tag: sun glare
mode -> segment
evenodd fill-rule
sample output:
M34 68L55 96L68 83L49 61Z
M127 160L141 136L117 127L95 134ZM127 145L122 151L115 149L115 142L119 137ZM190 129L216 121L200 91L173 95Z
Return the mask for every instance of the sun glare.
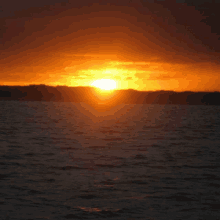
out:
M116 82L114 80L108 79L102 79L94 81L91 85L100 89L105 90L112 90L116 89Z

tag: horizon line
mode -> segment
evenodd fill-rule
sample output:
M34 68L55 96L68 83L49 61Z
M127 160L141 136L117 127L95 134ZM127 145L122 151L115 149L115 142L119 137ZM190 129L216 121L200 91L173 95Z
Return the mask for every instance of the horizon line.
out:
M122 91L131 90L139 92L163 92L161 91L168 92L172 92L181 93L185 92L200 93L208 93L206 92L215 93L220 93L220 89L219 91L213 90L203 90L205 91L199 90L200 91L185 90L179 91L181 90L162 90L164 89L156 90L138 90L131 88L127 88L129 89L115 89L112 91ZM96 89L96 87L92 86L74 86L62 85L58 85L40 84L34 84L16 85L10 85L0 84L0 87L25 87L36 86L40 86L55 87L53 88L59 87L76 88L80 88L78 87L85 88L89 88Z

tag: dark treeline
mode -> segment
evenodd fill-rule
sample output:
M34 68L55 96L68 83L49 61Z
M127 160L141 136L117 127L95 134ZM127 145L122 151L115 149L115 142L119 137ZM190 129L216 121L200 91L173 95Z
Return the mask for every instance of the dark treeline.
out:
M84 102L89 104L100 103L108 103L112 105L122 104L173 104L196 105L220 105L220 92L190 92L158 91L149 92L145 91L138 91L130 89L128 90L118 90L114 91L111 95L105 97L99 96L95 88L89 87L77 87L57 86L55 87L43 85L30 85L28 86L0 86L0 100L8 100L31 101L45 101L68 102Z

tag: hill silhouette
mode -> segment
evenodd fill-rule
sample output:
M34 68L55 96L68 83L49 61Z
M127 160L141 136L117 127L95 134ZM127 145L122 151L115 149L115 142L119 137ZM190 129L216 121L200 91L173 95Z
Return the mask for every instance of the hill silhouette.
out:
M111 106L121 104L159 104L163 105L170 104L193 105L220 105L220 92L194 92L188 91L184 92L164 91L138 91L130 89L126 90L116 90L108 95L103 95L99 94L98 90L92 87L78 87L56 86L56 87L44 85L31 85L27 86L0 86L0 100L11 101L9 100L28 101L43 101L66 102L77 102L75 103L83 102L89 104L93 106L98 105L107 105Z

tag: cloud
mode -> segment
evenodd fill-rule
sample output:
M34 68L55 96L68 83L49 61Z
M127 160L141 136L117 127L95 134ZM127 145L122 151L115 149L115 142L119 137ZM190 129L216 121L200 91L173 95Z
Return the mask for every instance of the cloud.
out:
M112 76L122 81L127 79L131 85L133 80L142 80L146 79L168 81L172 79L188 79L194 75L201 76L219 76L219 56L220 48L218 20L219 16L219 4L214 1L213 5L206 1L192 0L177 1L141 0L130 1L126 0L101 1L97 0L92 1L86 0L77 1L73 0L47 0L31 1L23 0L19 1L9 0L2 3L2 12L0 12L1 31L0 46L1 51L0 58L0 66L4 79L13 81L44 80L59 81L61 77L68 79L72 77L76 79L89 79L93 77Z
M148 62L124 62L112 61L114 62L110 62L109 64L116 65L126 65L124 66L129 65L147 65L150 63Z

